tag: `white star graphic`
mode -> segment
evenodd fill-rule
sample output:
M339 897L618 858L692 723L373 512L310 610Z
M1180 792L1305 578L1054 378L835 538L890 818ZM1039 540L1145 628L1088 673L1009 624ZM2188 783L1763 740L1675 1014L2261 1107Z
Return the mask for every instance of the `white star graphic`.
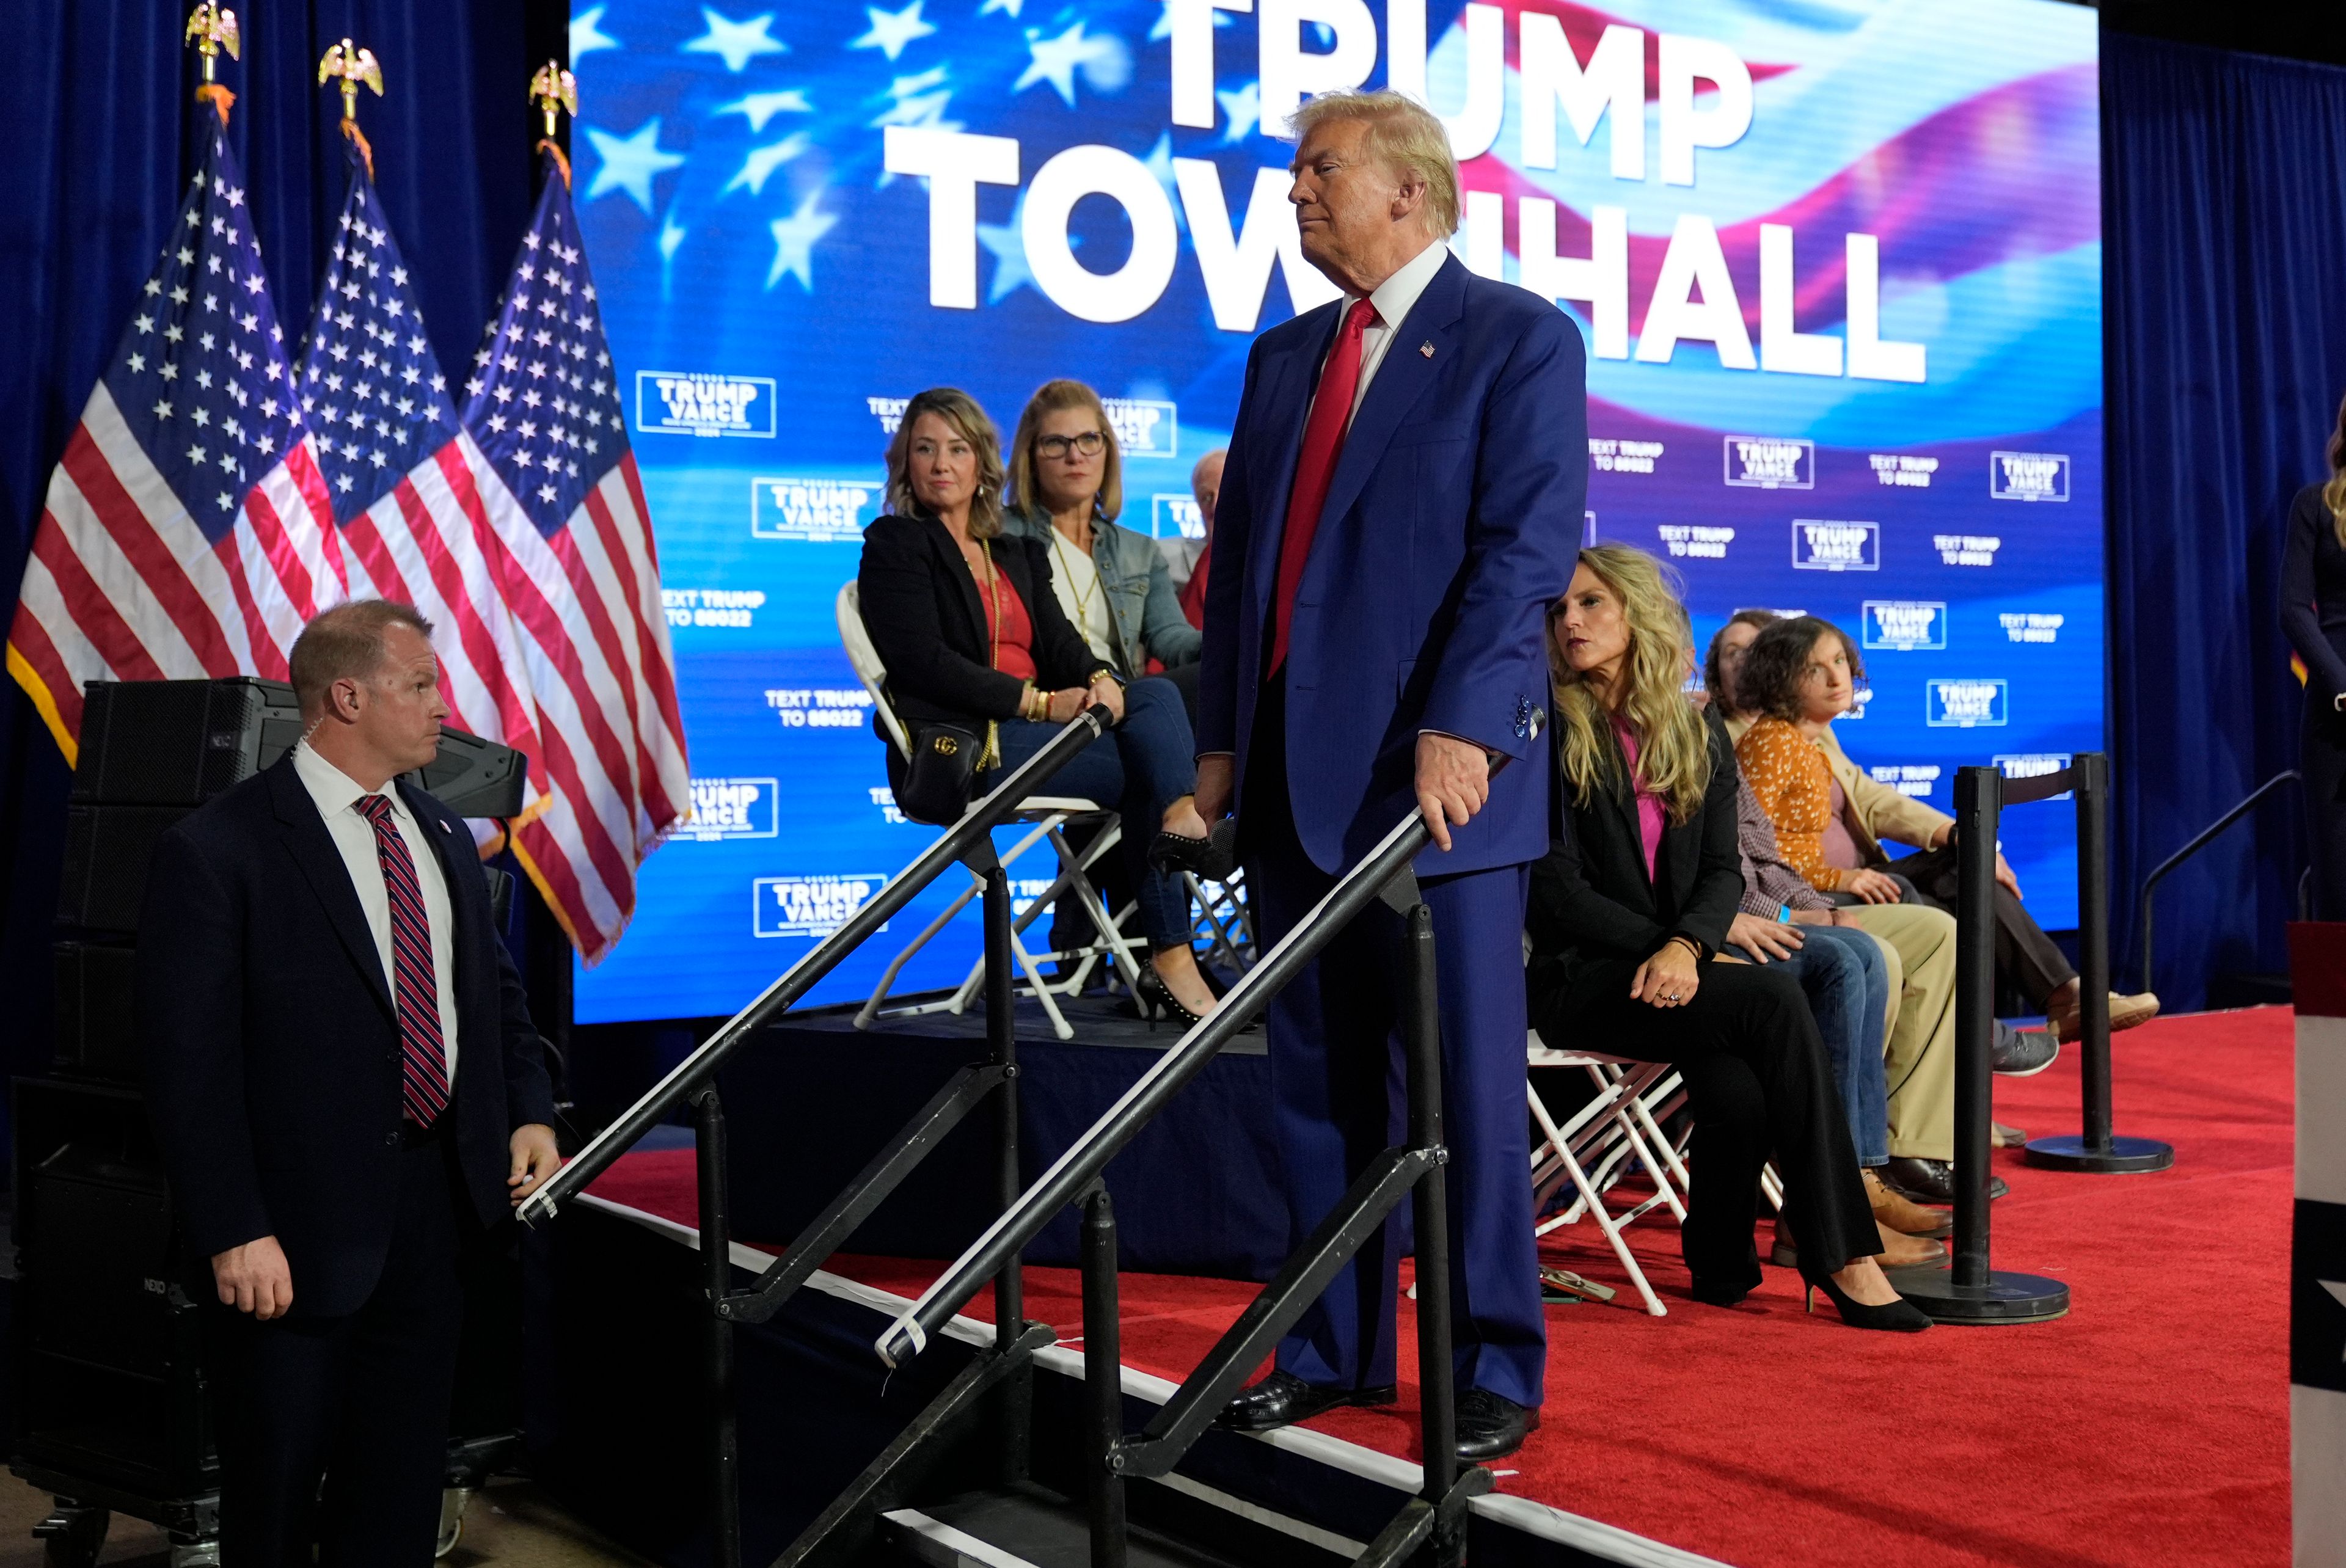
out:
M652 184L657 176L685 164L686 156L664 151L658 145L661 118L655 115L633 134L624 137L588 127L588 137L601 160L586 196L588 201L618 188L634 198L648 217L652 209Z
M849 48L879 48L892 63L913 40L935 34L939 28L921 17L925 0L913 0L901 12L890 13L874 6L865 7L871 28L864 34L848 44Z
M619 47L619 41L600 30L599 24L608 8L607 5L598 5L574 16L568 25L568 55L573 65L583 55L597 49Z
M1216 95L1229 123L1222 139L1226 146L1244 141L1255 133L1260 117L1260 97L1259 82L1251 81L1232 91L1217 90Z
M766 55L786 52L787 46L770 36L768 31L775 17L771 11L742 22L735 22L705 5L700 9L709 31L681 46L682 51L719 55L730 73L741 72L752 58Z
M726 192L746 186L755 194L761 194L763 185L776 168L802 155L811 144L805 133L795 133L778 143L751 149L740 169L724 188Z
M717 114L740 114L748 118L752 134L761 134L770 117L781 112L804 113L811 112L812 107L801 89L787 89L770 92L750 94L711 111Z
M811 249L838 221L837 216L815 210L823 192L820 188L808 196L790 218L771 222L770 229L777 249L765 287L771 290L786 273L796 277L805 290L811 292Z
M1076 105L1074 74L1080 68L1087 84L1096 91L1116 91L1130 80L1131 60L1122 42L1113 35L1086 36L1085 24L1080 19L1056 38L1044 39L1038 30L1029 30L1030 64L1014 84L1013 92L1022 91L1041 81L1048 81L1070 108Z
M1000 11L1015 19L1022 14L1024 0L985 0L977 15L981 17Z

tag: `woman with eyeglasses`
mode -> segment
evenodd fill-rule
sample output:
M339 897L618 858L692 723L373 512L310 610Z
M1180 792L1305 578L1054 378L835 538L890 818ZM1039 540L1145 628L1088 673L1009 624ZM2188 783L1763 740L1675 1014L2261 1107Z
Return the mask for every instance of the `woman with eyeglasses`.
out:
M1185 711L1193 715L1201 633L1184 615L1166 562L1152 538L1117 523L1123 505L1121 453L1098 394L1084 382L1061 378L1038 387L1021 413L1009 456L1005 533L1043 542L1051 556L1054 589L1061 606L1093 651L1127 684L1148 676L1153 660L1181 693Z

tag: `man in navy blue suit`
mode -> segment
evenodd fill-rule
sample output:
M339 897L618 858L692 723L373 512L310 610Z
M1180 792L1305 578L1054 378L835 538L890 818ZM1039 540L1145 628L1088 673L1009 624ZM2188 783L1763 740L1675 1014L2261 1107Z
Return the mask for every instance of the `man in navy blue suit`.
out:
M1318 97L1297 113L1293 189L1303 253L1344 295L1265 333L1253 344L1220 493L1199 692L1198 808L1209 822L1234 806L1261 941L1274 942L1408 810L1423 813L1436 845L1417 866L1439 952L1461 1458L1512 1453L1538 1420L1545 1344L1530 1207L1521 936L1529 864L1546 851L1550 781L1545 610L1567 586L1582 535L1586 456L1584 353L1576 328L1550 302L1469 273L1447 250L1459 210L1458 175L1440 120L1406 97L1384 92ZM1391 1137L1390 1053L1397 1048L1398 917L1375 905L1270 1004L1270 1053L1292 1237L1300 1244ZM1231 1402L1224 1424L1256 1431L1394 1396L1396 1267L1392 1227L1369 1243L1280 1346L1273 1372Z
M425 1568L434 1551L465 1275L507 1231L499 1222L557 1166L550 1084L517 976L496 930L473 839L461 819L396 776L432 760L445 715L427 624L412 607L369 599L325 610L305 627L290 657L307 733L290 756L187 817L158 842L141 926L137 990L149 1099L189 1247L218 1302L212 1343L222 1467L221 1557L230 1568L269 1568L318 1563Z

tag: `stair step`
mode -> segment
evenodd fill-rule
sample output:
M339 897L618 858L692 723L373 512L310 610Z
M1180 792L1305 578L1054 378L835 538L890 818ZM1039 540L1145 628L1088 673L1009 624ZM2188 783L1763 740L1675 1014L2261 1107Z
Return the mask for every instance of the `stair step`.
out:
M940 1568L1090 1568L1089 1527L1084 1509L1041 1487L1028 1485L974 1492L916 1509L902 1509L882 1515L885 1536L903 1559ZM1129 1568L1240 1568L1233 1560L1184 1544L1136 1524L1129 1529Z

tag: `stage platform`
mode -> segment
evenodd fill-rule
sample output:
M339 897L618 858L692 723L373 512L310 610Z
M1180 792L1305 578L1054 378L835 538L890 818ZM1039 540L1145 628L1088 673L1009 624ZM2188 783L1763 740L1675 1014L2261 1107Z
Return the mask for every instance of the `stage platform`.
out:
M2030 1169L2010 1150L1995 1156L2014 1192L1994 1207L1996 1261L2070 1282L2076 1309L2054 1324L1883 1337L1844 1329L1826 1308L1804 1317L1795 1276L1771 1268L1762 1290L1731 1311L1693 1303L1668 1220L1632 1228L1639 1255L1669 1311L1656 1320L1627 1303L1553 1307L1545 1425L1519 1455L1498 1467L1500 1495L1477 1503L1477 1563L2040 1564L2285 1563L2289 1554L2287 1300L2292 1119L2291 1013L2276 1008L2163 1020L2119 1037L2115 1053L2118 1127L2173 1142L2178 1165L2159 1176L2090 1177ZM696 1560L687 1509L632 1521L617 1484L641 1485L643 1462L665 1462L688 1495L694 1447L672 1386L694 1378L691 1154L679 1147L630 1155L548 1237L561 1289L598 1279L607 1310L561 1312L536 1385L552 1437L551 1483L588 1518L671 1563ZM915 1366L888 1384L868 1349L878 1327L938 1271L937 1262L877 1255L862 1237L788 1315L759 1332L744 1396L762 1536L778 1549L831 1473L850 1474L917 1392L952 1369ZM1414 1482L1415 1389L1392 1411L1343 1411L1266 1441L1216 1433L1196 1461L1239 1498L1270 1483L1332 1540L1349 1539ZM1238 1314L1252 1288L1234 1279L1133 1271L1122 1279L1127 1402L1159 1399ZM2039 1134L2075 1129L2078 1094L2074 1052L2045 1074L1997 1084L1997 1117ZM1060 1329L1037 1394L1080 1377L1078 1291L1071 1269L1030 1268L1027 1314ZM1552 1235L1547 1257L1606 1283L1625 1284L1602 1240L1584 1225ZM1031 1086L1051 1050L1111 1060L1147 1054L1046 1042L1030 1061ZM1114 1169L1120 1211L1130 1187L1162 1184L1129 1154ZM656 1454L629 1434L629 1410L659 1425ZM979 1338L991 1304L981 1296L959 1334ZM1326 1559L1299 1539L1297 1562Z

